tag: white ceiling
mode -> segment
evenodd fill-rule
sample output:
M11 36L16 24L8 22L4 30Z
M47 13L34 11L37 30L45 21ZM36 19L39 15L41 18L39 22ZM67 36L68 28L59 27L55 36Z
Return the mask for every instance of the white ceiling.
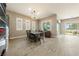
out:
M38 18L48 17L46 16L48 16L56 13L58 17L56 18L61 19L68 18L75 17L79 16L79 4L75 3L74 4L72 3L68 3L70 4L66 3L65 4L63 3L7 3L7 10L13 11L24 15L29 15L29 11L28 8L31 8L37 11L38 12L39 12Z

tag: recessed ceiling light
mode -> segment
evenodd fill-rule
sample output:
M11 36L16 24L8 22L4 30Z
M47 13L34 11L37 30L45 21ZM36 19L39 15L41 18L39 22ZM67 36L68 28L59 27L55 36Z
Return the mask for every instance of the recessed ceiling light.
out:
M37 12L37 16L38 15L41 13Z
M30 8L27 9L30 11L32 11L32 9Z

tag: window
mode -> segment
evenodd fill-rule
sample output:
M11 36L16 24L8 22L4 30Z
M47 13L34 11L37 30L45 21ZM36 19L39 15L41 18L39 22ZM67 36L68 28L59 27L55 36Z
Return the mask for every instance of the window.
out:
M25 30L30 30L31 29L30 26L31 28L30 24L31 26L30 20L26 20L25 23Z
M32 21L31 24L32 22L31 27L31 28L34 32L36 29L36 21Z
M73 30L77 29L77 24L73 23L71 24L67 23L69 24L65 24L65 29L68 30Z
M79 34L79 23L71 23L73 24L69 23L66 23L65 26L65 33L70 33L75 34Z
M21 18L16 18L16 30L23 30L23 19Z

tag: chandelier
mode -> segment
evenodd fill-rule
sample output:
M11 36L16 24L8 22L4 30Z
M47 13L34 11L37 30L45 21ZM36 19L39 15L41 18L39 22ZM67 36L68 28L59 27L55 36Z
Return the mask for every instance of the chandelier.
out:
M37 10L29 8L29 15L30 15L32 19L38 19L39 17L38 18L39 12Z

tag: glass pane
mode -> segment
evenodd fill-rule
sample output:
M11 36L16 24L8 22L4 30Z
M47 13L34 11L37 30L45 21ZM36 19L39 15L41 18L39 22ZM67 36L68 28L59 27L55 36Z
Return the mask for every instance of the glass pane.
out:
M74 24L74 23L70 25L70 30L74 30L77 29L77 24Z
M77 29L79 29L79 23L77 23Z

